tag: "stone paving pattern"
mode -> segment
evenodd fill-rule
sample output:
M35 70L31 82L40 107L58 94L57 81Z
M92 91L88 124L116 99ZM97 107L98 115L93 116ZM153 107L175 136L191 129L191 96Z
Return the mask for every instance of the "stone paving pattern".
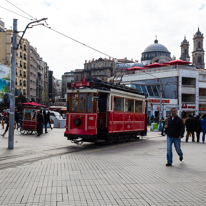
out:
M179 205L183 206L190 205L199 206L206 205L206 166L205 162L206 156L206 144L189 142L189 143L182 142L182 147L185 161L181 163L173 147L173 155L174 162L172 167L166 167L166 137L161 137L157 134L155 138L150 138L127 143L108 146L94 150L88 150L54 157L23 165L13 168L5 169L0 171L0 205L4 206L8 205L17 206L79 206L127 206L131 205L136 206L162 206Z

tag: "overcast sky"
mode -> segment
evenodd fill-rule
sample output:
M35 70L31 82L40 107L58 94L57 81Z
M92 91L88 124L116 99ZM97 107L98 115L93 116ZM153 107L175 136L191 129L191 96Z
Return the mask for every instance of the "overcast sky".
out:
M142 53L146 47L154 42L156 34L159 42L167 47L173 57L180 58L180 45L183 40L185 35L190 44L190 57L192 57L193 43L192 39L199 26L201 31L206 35L206 26L205 22L206 16L206 0L200 0L143 0L49 0L9 0L14 4L32 16L40 19L44 17L48 18L48 24L54 29L107 54L115 58L126 58L140 61ZM38 26L28 30L25 36L34 47L36 47L39 54L47 62L55 77L60 79L62 74L71 70L83 68L85 60L89 60L108 57L79 44L48 29L42 26ZM5 28L12 28L14 18L18 18L18 30L21 32L30 21L0 8L0 17L5 23ZM29 18L31 18L4 0L0 0L0 6L7 8ZM205 40L204 42L204 48L206 48Z

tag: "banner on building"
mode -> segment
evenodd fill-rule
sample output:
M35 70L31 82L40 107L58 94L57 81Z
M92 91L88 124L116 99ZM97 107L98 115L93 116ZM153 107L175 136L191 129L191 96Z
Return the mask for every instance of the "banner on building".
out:
M8 98L9 98L10 88L10 68L4 65L0 64L0 102L2 102L5 97Z

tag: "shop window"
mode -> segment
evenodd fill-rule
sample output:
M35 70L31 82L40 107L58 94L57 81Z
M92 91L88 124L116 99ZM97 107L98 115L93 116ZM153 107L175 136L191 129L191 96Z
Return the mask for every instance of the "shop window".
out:
M125 112L134 112L134 100L130 99L125 99Z
M142 101L135 101L135 112L138 113L142 113Z
M124 103L123 105L124 99L120 97L114 97L114 111L124 111L124 105L123 107Z

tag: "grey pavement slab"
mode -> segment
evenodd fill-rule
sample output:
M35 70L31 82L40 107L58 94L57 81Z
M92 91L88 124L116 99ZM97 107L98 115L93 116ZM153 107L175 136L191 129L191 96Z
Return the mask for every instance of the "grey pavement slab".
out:
M67 205L95 206L100 205L110 206L131 205L146 205L150 206L177 205L206 205L205 197L206 183L206 168L205 164L206 150L206 144L190 142L186 143L182 140L182 148L184 155L184 162L180 162L178 157L173 147L173 158L174 162L172 167L166 167L166 137L162 137L157 133L149 133L147 138L136 141L120 144L106 146L58 156L53 157L27 164L6 169L0 171L0 205L23 205L27 206L34 205L52 205L56 206Z

